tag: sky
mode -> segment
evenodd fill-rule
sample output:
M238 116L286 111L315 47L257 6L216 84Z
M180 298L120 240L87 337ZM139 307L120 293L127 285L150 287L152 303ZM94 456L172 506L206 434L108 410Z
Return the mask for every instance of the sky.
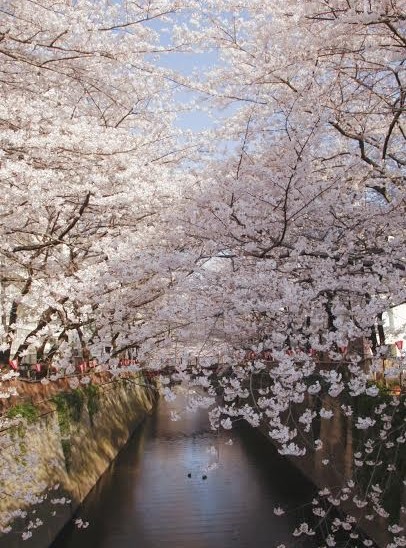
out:
M213 128L216 122L224 116L224 113L217 111L210 114L204 110L204 103L201 96L197 93L180 86L175 93L175 99L184 110L178 117L175 124L178 128L197 132ZM214 50L210 51L192 53L186 52L166 52L154 57L154 61L160 66L164 68L171 69L185 76L192 76L194 71L206 71L216 65L219 61L218 53ZM167 25L157 19L148 22L147 25L159 34L160 41L160 45L164 47L169 45L169 41L167 29ZM200 103L202 108L197 107Z

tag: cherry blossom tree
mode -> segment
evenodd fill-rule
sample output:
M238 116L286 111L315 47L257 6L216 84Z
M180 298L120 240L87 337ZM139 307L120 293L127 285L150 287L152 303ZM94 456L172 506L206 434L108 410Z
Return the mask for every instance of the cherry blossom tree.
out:
M85 328L94 321L94 311L113 289L128 283L129 273L135 268L139 271L131 283L138 286L152 277L148 263L155 258L142 256L135 248L152 235L156 244L160 227L157 218L173 202L176 192L172 170L182 154L171 125L173 116L169 102L172 84L168 83L146 56L160 48L157 34L148 24L177 11L176 3L162 2L125 6L97 2L97 8L88 2L54 4L49 2L4 4L1 38L2 72L2 147L1 182L3 191L1 252L3 321L3 348L6 360L23 357L31 345L36 346L38 359L51 358L72 331L77 332L83 345ZM105 276L97 294L91 281ZM20 325L29 326L23 337L16 335ZM151 298L140 294L141 301Z
M357 534L351 523L387 519L391 547L403 542L393 521L401 518L388 510L389 486L401 485L404 478L404 397L392 397L377 385L387 351L382 323L382 312L405 301L403 236L404 230L404 66L405 50L404 13L399 2L291 2L268 3L211 3L200 13L201 43L217 50L222 62L201 82L178 77L179 84L211 98L217 108L232 112L217 131L218 149L195 168L196 184L184 194L186 202L195 201L198 207L185 219L189 236L203 245L200 267L192 282L194 293L185 309L185 317L201 308L202 349L207 338L229 347L229 358L211 387L211 393L223 396L220 404L213 403L211 414L213 428L228 428L241 418L268 433L282 454L294 457L308 455L317 462L317 450L323 452L320 462L327 467L335 458L334 448L328 446L328 435L318 438L322 421L347 420L355 442L350 471L341 469L335 491L330 486L319 491L323 504L316 501L315 515L322 518L344 504L351 522L333 524L326 534L326 544L333 547L335 534L345 533L350 544ZM206 387L208 370L201 366L186 373L181 365L175 375ZM394 360L392 376L399 375L404 364ZM309 534L307 527L299 528L293 535ZM230 152L224 157L217 151L226 148Z
M187 259L176 250L182 248L177 226L169 225L169 211L173 211L180 186L185 178L176 167L190 148L180 142L173 124L172 84L153 61L153 56L163 49L152 23L162 23L179 9L177 3L164 1L118 4L107 2L24 2L1 2L0 53L1 58L0 181L3 198L0 208L1 224L0 264L2 361L16 363L34 350L38 361L53 366L54 379L73 369L72 342L80 346L83 359L98 357L107 346L113 347L113 356L162 330L158 323L136 336L146 319L153 316L166 291L176 284L176 271L186 268ZM34 503L43 500L41 489L24 472L26 500ZM2 399L17 394L6 382L17 374L6 369L2 373ZM7 520L26 513L23 507L1 517L2 529L9 530ZM28 466L35 461L35 447L23 460ZM21 461L21 444L15 444L14 462ZM13 469L5 466L1 477L13 476ZM31 536L31 529L22 532L23 541Z
M3 350L7 359L21 358L34 346L40 359L47 359L64 371L71 361L69 345L75 333L84 357L96 356L113 370L120 354L136 351L143 366L160 368L166 355L175 358L175 370L161 377L167 399L174 396L170 380L203 388L188 399L190 406L208 406L213 428L228 429L241 418L268 434L283 455L315 462L328 469L336 453L324 424L344 422L354 444L347 469L335 465L335 487L323 484L312 506L316 525L300 523L292 536L319 534L330 547L343 534L349 544L358 534L355 525L385 518L389 548L402 545L399 511L388 509L388 493L404 479L404 398L379 385L383 358L388 357L381 317L385 310L406 301L404 278L404 193L405 17L402 2L395 0L320 0L241 3L237 1L115 3L86 1L55 3L45 1L1 3L3 18L0 37L1 150L0 182L3 192L0 248ZM171 94L178 89L187 90L221 121L214 128L193 137L174 130L176 105ZM219 62L206 75L159 68L160 58L173 52L216 52ZM176 358L185 354L206 358L187 366ZM157 21L168 27L170 45L163 45ZM335 509L344 508L348 518L327 521ZM29 329L22 338L17 331L29 318Z

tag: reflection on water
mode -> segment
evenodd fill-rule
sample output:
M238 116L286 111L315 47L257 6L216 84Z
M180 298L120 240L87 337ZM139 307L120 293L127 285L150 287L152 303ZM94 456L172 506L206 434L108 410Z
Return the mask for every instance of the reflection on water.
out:
M51 548L166 548L271 548L288 539L305 510L300 508L303 502L311 500L311 487L302 476L274 451L268 442L243 424L236 430L218 436L210 431L206 412L186 412L178 422L169 419L170 409L182 407L182 400L172 403L160 402L157 411L147 419L88 497L79 512L80 517L90 522L88 529L76 530L72 524L66 527ZM297 509L278 518L274 515L273 508L278 505ZM296 545L309 547L317 545L310 540ZM207 467L217 462L218 468L207 471ZM234 445L225 444L231 436Z

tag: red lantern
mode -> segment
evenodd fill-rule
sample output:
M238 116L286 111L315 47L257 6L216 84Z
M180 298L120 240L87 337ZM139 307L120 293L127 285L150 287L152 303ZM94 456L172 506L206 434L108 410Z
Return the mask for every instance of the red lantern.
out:
M18 361L16 358L15 360L11 360L9 361L9 365L12 369L17 371L18 369Z

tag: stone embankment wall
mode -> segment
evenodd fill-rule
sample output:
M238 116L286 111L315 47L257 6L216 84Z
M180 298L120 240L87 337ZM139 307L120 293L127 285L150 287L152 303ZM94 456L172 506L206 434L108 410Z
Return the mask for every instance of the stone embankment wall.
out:
M359 470L353 465L356 460L354 456L363 444L365 438L370 437L379 443L375 444L381 448L379 441L379 428L371 429L365 434L356 429L352 417L346 417L339 413L335 413L331 420L319 419L314 420L312 427L312 437L322 441L322 449L318 451L308 450L304 457L287 457L317 487L321 489L328 488L335 494L351 479L356 479L356 483L360 485L359 498L365 499L365 492L370 491L371 484L379 481L379 476L383 474L385 478L390 478L390 474L386 470L386 465L391 462L390 455L391 450L385 452L379 448L378 452L383 464L379 469L373 472L365 466ZM400 525L406 529L406 515L400 511L401 507L406 507L406 489L402 481L392 481L387 495L386 506L391 513L392 520L387 521L377 515L373 521L365 520L365 511L359 509L352 501L352 496L340 503L340 510L356 517L358 527L368 535L380 547L385 547L390 539L387 530L388 523L395 523L400 521ZM334 408L335 401L327 395L322 401L318 399L309 397L302 409L293 414L294 421L290 426L300 428L298 417L305 408L310 408L318 413L321 407ZM405 466L405 455L400 460L400 464L403 470ZM261 428L262 432L270 439L266 428Z
M49 546L63 527L75 513L79 505L105 471L147 413L151 411L154 405L155 393L141 375L133 375L126 378L99 382L95 391L85 400L83 391L75 392L82 397L66 401L62 398L63 406L44 399L39 407L40 415L32 423L6 429L0 432L0 453L2 464L0 468L0 517L17 509L27 509L27 517L16 519L12 532L0 536L0 548L16 548L28 544L32 548L45 548ZM30 506L25 499L35 488L39 491L47 485L55 487L49 492L44 502ZM22 533L30 521L34 522L38 518L43 521L43 525L32 530L33 536L26 542L22 539ZM71 502L63 504L63 498ZM66 396L69 392L60 393Z

